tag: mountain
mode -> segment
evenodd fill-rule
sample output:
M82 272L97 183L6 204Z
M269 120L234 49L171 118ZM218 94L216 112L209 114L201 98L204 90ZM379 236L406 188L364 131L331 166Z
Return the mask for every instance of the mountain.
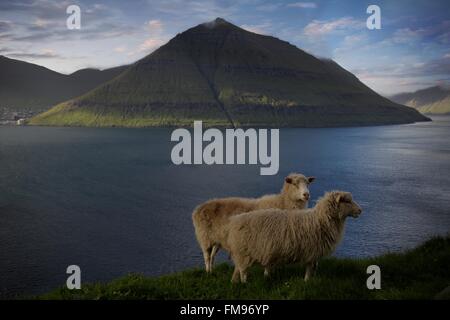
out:
M409 93L403 93L392 96L391 100L396 102L402 104L412 107L425 114L450 114L450 89L446 89L438 86L435 86Z
M148 56L137 62L115 79L78 98L59 104L47 112L32 119L30 124L47 125L105 126L176 126L192 125L194 120L203 120L206 125L243 126L337 126L406 123L429 120L414 109L396 104L374 92L358 80L355 76L332 61L323 61L286 42L270 36L260 35L247 31L219 18L212 22L201 24L178 35Z
M125 70L126 66L118 67L104 70L90 69L83 69L69 75L65 75L48 69L44 67L29 63L0 56L0 107L5 107L12 110L30 109L39 110L47 109L57 103L62 102L80 95L113 78Z

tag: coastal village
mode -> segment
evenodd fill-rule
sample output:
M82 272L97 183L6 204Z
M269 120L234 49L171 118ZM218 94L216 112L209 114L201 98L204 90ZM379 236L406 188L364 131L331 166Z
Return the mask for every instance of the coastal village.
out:
M31 108L13 109L4 106L0 106L0 125L24 125L28 119L46 110L38 110Z

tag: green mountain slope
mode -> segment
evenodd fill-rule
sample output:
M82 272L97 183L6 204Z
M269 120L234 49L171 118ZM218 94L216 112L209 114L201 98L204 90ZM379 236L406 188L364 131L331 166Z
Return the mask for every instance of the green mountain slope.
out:
M412 107L425 114L450 114L450 90L437 86L420 90L410 93L404 93L393 96L391 99L396 102Z
M404 123L428 120L415 110L392 102L380 96L360 82L357 78L332 61L322 61L290 44L273 37L260 35L246 31L219 18L212 22L196 26L178 35L153 53L137 62L118 77L83 96L61 104L31 120L31 125L121 126L191 125L194 120L203 120L207 125L244 126L336 126Z
M13 110L19 110L26 108L31 110L36 109L38 110L47 109L55 104L80 95L113 78L125 70L126 66L119 67L108 69L102 71L95 69L83 69L69 75L64 75L41 66L0 56L0 107L4 107Z

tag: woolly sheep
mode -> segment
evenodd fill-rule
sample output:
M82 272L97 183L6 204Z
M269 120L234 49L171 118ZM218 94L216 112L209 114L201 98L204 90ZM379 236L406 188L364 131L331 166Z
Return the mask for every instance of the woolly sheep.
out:
M196 236L203 253L206 271L211 273L215 256L227 237L225 226L228 222L229 217L235 215L255 210L272 208L289 209L297 208L302 209L306 207L310 196L308 185L314 181L315 177L305 177L304 175L296 173L291 173L285 179L283 187L279 194L268 195L258 198L242 198L234 197L230 198L212 199L196 207L192 216Z
M231 217L228 226L228 238L226 242L228 250L235 265L232 281L238 283L240 277L240 282L246 282L248 268L255 263L259 263L268 271L274 266L285 263L295 262L306 265L305 282L313 275L319 259L332 253L341 239L344 231L345 219L349 216L358 217L362 211L358 204L353 201L351 193L340 191L333 191L325 194L312 209L294 210L270 209L254 211Z

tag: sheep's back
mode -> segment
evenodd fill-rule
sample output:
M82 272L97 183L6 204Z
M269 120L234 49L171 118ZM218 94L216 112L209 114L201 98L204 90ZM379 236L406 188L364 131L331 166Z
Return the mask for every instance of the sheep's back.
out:
M193 222L197 232L199 231L207 233L209 238L219 241L224 235L223 226L227 224L229 217L254 210L256 206L255 199L239 198L226 198L210 200L198 206L193 213Z
M297 219L305 219L304 214L299 210L291 211L276 209L267 209L246 213L230 218L229 228L228 243L232 254L236 253L242 256L251 257L251 260L256 261L264 265L270 265L297 260L297 254L301 245L296 237L296 233L293 229L294 225L292 223L293 215Z

